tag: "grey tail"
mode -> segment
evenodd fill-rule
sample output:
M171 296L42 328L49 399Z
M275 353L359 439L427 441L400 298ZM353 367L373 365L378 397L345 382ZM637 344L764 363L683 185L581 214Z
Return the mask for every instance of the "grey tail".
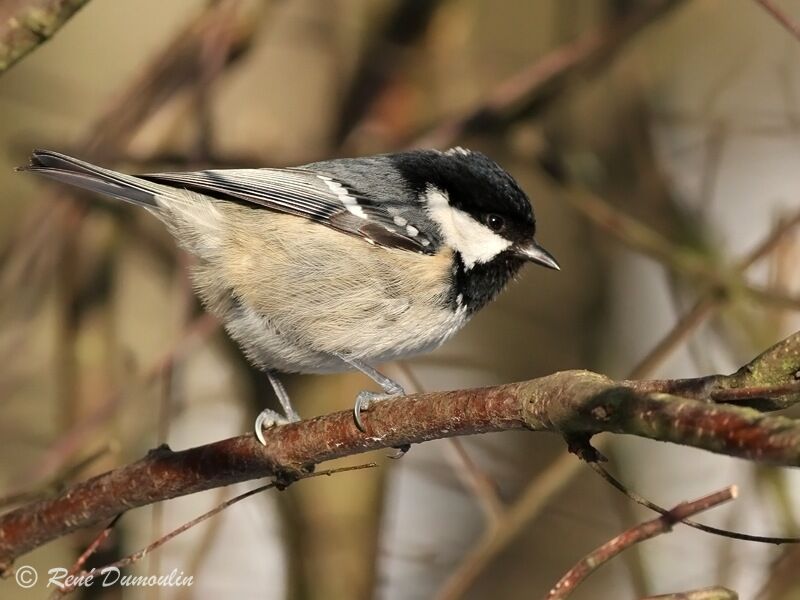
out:
M158 208L156 196L165 192L163 187L134 176L108 170L66 155L48 150L34 150L28 166L20 167L16 170L35 172L52 179L135 204L151 208Z

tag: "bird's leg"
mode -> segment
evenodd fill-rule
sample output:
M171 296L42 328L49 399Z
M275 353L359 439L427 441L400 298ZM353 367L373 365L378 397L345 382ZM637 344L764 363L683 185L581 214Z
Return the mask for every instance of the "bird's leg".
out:
M340 359L360 371L378 384L382 388L384 393L380 393L364 390L360 392L357 396L353 411L356 424L361 431L365 430L360 414L369 408L370 403L386 399L400 395L405 395L405 392L401 385L381 373L369 365L360 360L351 358L340 354L336 354Z
M284 416L271 409L265 409L260 412L255 421L255 434L258 440L264 445L266 444L263 434L263 428L300 421L300 415L293 409L287 392L285 388L274 372L268 371L267 376L272 387L284 412Z

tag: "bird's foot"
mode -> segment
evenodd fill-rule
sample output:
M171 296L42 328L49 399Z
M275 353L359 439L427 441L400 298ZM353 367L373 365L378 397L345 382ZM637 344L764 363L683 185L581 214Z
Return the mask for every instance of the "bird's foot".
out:
M364 432L365 428L361 416L361 412L369 409L370 404L381 401L405 395L401 387L397 386L400 390L395 393L380 393L368 391L361 391L357 396L353 411L356 425L360 431ZM401 458L410 450L410 444L406 444L394 448L396 452L388 457L395 460Z
M254 428L256 437L262 445L266 445L264 434L264 429L283 425L299 421L300 419L299 415L293 410L287 417L271 409L264 409L259 414L255 421Z
M353 411L355 423L360 431L366 431L361 417L361 412L368 411L370 404L399 396L405 395L404 389L397 383L387 379L383 386L385 392L381 393L364 390L360 392L357 396Z

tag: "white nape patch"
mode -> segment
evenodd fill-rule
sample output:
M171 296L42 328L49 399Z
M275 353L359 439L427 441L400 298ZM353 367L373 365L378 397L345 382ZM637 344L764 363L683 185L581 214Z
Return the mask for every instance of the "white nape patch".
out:
M470 155L471 151L460 146L456 146L445 151L445 155L453 155L457 154L465 156Z
M437 223L447 245L460 254L466 268L470 269L477 263L486 263L508 248L512 242L493 232L487 227L477 221L467 213L451 206L446 193L437 188L431 186L426 190L427 210L432 220Z
M359 204L356 198L351 196L344 186L331 178L323 175L317 175L317 177L325 183L332 193L334 193L350 213L365 220L367 217L362 208Z

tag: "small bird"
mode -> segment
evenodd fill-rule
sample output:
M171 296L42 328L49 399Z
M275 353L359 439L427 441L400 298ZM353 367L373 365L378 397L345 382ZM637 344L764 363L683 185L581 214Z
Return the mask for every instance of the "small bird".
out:
M354 407L355 424L363 431L362 413L371 402L405 393L402 387L371 365L432 350L459 331L473 315L493 299L528 261L559 270L558 262L534 240L536 224L529 199L511 175L482 153L457 147L446 151L418 150L366 157L328 160L291 168L234 169L130 175L110 170L53 151L35 150L25 170L143 207L165 224L180 246L197 259L191 273L194 286L206 309L218 317L252 363L266 372L285 414L266 409L256 419L254 432L263 445L263 428L300 420L276 373L320 373L357 369L375 381L384 393L359 392Z

